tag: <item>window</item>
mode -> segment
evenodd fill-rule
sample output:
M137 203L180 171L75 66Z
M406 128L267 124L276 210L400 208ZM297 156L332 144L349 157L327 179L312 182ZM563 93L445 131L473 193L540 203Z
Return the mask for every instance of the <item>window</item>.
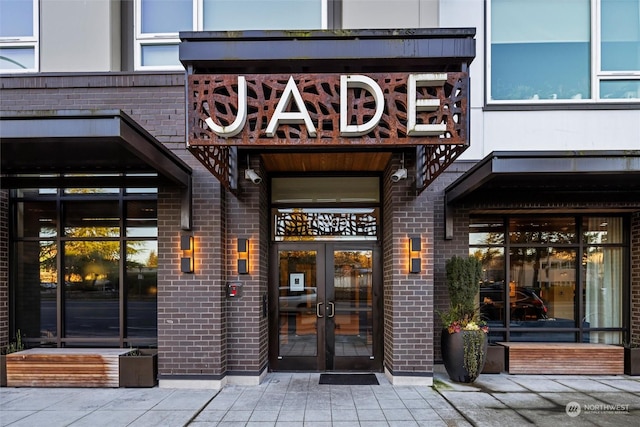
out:
M38 60L38 7L37 0L1 0L0 5L0 73L12 73L37 72L39 67Z
M476 217L471 219L469 234L470 254L481 260L483 268L483 281L480 291L480 313L490 326L490 340L504 340L506 335L510 341L556 341L573 342L577 340L584 342L621 344L624 327L625 264L624 260L628 250L624 237L625 228L623 218L618 216L515 216L511 217Z
M640 100L640 0L539 0L534 2L526 0L492 0L489 5L487 33L490 46L488 57L488 102L494 103L507 102L545 103L554 102L574 102Z
M20 329L30 346L87 346L123 347L132 346L153 347L157 345L157 278L158 260L157 189L146 189L145 193L120 189L105 191L95 188L41 190L21 189L12 191L10 203L12 215L11 267L10 290L16 329Z
M178 57L179 31L232 31L255 30L302 30L327 28L327 0L167 0L163 1L151 0L136 0L136 40L135 55L136 69L177 69L182 68Z

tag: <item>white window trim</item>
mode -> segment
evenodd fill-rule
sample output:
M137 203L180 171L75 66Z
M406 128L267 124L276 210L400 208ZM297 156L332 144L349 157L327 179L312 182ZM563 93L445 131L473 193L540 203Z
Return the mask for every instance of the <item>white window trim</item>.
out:
M6 69L0 68L0 74L17 74L38 72L40 67L39 60L40 57L39 52L40 45L39 40L39 0L32 0L33 20L33 36L27 37L0 37L0 48L13 48L15 47L34 48L34 67L25 69Z
M172 66L143 66L141 62L142 60L142 47L157 44L167 45L180 44L179 33L161 33L143 34L141 30L142 26L141 7L142 0L135 0L134 12L135 16L135 28L134 32L135 36L134 45L134 69L137 71L166 71L183 70L182 65ZM202 31L204 26L204 9L203 0L193 0L193 6L192 31ZM328 28L328 0L321 0L321 26L323 30Z
M546 99L536 100L532 99L522 100L491 100L491 79L492 73L491 44L492 36L491 13L492 1L487 1L485 18L486 48L486 80L485 85L486 89L485 98L486 105L528 105L579 104L579 105L596 103L600 104L625 102L634 103L640 103L640 98L627 98L604 99L600 97L600 85L602 81L625 80L640 80L640 70L628 72L620 71L606 72L601 70L601 0L590 0L591 21L590 26L591 35L590 40L590 45L591 62L590 66L591 76L591 97L582 99L560 99L556 100Z

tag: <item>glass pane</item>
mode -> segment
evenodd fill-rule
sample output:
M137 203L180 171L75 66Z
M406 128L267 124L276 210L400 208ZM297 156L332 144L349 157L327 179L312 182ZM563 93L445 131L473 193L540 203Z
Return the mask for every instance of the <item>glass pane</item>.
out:
M334 251L334 281L335 303L334 311L335 329L335 356L373 356L372 281L372 251Z
M65 209L64 231L66 237L116 237L120 235L119 230L119 206L117 201L95 201L74 202L66 202Z
M572 243L576 242L576 232L575 219L572 217L543 218L514 218L509 221L509 237L511 243Z
M316 311L317 297L316 274L317 268L316 261L317 251L279 251L279 356L317 356L317 320Z
M0 48L0 69L5 70L18 70L35 69L35 49L32 47L22 47L18 48Z
M526 0L493 0L491 10L491 100L578 99L590 97L590 0L568 0L560 2L555 0L540 0L533 2Z
M158 253L156 241L129 241L127 245L126 279L127 295L127 337L138 337L157 338L157 283Z
M65 313L65 337L119 337L119 242L101 241L72 241L64 243Z
M57 316L56 308L57 278L57 254L54 241L44 241L42 242L20 242L15 245L16 250L15 255L16 262L15 279L15 311L17 328L21 330L22 336L27 339L40 338L44 344L57 336L56 320Z
M2 0L0 3L0 37L30 37L34 35L33 26L33 0Z
M126 235L129 237L157 237L158 233L157 222L157 211L156 207L157 203L154 199L153 201L130 201L126 203Z
M600 244L623 243L623 229L622 218L618 217L588 217L583 220L583 225L584 241L586 245Z
M274 209L274 240L281 241L285 240L290 241L302 240L306 241L317 240L376 240L379 220L379 209L375 208L349 209L299 209Z
M193 29L193 0L141 0L141 25L143 34L154 33L176 33L180 31L188 31Z
M606 71L640 71L640 2L636 0L601 0L601 70Z
M504 248L486 248L484 249L470 249L470 255L482 261L482 269L483 279L480 291L480 312L482 319L486 321L491 329L492 326L504 326L506 317L505 312L505 287Z
M56 236L57 232L57 211L55 202L23 202L17 204L17 212L15 224L17 237L36 237L51 238Z
M158 44L146 45L141 46L141 66L182 66L179 60L178 45L176 44L169 44L165 45Z
M576 255L576 251L572 249L534 248L521 248L512 250L511 255L509 293L511 326L536 327L575 327Z
M640 99L640 80L600 80L600 98L605 99Z
M504 221L500 218L472 218L470 226L469 237L469 245L495 245L504 244L505 240L504 229Z
M322 29L322 0L204 0L204 30L269 30Z
M291 204L308 203L379 203L380 197L379 179L375 177L333 177L299 178L272 178L272 194L271 198L273 203Z
M585 311L584 326L591 328L610 328L622 326L623 286L623 248L598 247L587 247L582 267L585 290L584 297L584 305ZM590 336L590 341L617 344L621 343L613 339L619 339L618 334L595 334Z

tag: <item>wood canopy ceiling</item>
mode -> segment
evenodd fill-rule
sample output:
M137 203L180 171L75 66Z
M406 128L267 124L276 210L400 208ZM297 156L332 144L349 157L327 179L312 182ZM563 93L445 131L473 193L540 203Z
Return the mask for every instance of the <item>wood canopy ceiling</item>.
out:
M335 152L327 153L310 152L306 153L263 153L261 156L265 169L269 172L329 172L334 171L357 172L378 172L383 171L391 158L391 152Z

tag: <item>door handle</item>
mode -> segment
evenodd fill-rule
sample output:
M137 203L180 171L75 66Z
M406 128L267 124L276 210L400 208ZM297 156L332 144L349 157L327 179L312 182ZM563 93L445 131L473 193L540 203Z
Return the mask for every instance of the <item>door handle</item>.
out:
M327 306L328 311L330 308L330 311L328 315L329 318L333 318L335 314L335 304L332 302L328 302L328 308Z
M320 302L316 304L316 314L318 318L322 318L324 317L321 313L321 307L323 304L324 303Z

